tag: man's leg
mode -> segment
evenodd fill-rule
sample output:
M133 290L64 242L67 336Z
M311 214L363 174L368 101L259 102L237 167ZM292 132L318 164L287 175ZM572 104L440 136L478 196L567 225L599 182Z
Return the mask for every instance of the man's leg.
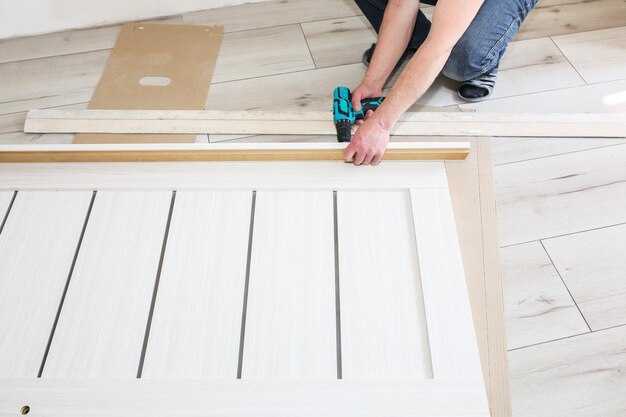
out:
M382 23L383 15L388 2L387 0L355 0L356 3L377 33L379 33L380 27ZM405 54L402 59L411 56L413 52L419 48L426 38L430 29L431 23L421 10L419 10L415 26ZM368 65L374 50L375 44L363 54L363 62ZM422 3L429 4L435 4L437 0L426 0Z
M469 101L480 101L489 97L494 87L497 68L507 46L528 14L536 4L538 0L485 0L479 11L467 30L453 49L451 55L446 63L442 72L447 77L460 82L459 95L462 99Z

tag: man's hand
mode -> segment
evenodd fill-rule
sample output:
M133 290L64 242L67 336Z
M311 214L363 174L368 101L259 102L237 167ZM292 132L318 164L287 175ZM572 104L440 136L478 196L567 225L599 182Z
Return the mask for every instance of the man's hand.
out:
M382 96L382 87L364 79L361 83L352 93L352 104L355 111L361 111L361 100L368 98L377 97Z
M368 117L358 129L353 138L351 143L347 146L344 152L344 161L351 162L357 165L377 165L383 157L389 141L389 131L382 126L375 117ZM371 111L367 113L371 116Z

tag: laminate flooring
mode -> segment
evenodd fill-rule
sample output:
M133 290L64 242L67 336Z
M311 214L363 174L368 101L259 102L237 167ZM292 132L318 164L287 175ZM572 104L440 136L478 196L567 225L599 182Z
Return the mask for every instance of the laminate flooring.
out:
M571 417L618 417L626 415L626 354L626 262L626 140L586 139L496 138L493 143L500 241L504 276L504 288L514 417L566 416ZM348 0L274 0L196 12L165 18L165 22L196 24L224 24L226 33L206 107L211 109L330 110L333 88L341 84L355 88L365 71L360 54L375 41L375 34L354 3ZM620 112L626 115L626 0L541 0L523 25L501 62L498 82L492 99L474 105L458 100L455 83L441 76L417 105L505 112ZM86 108L121 26L108 26L0 41L0 143L69 143L72 135L34 135L21 132L27 111L32 108ZM199 141L258 141L259 137L204 136ZM11 195L0 197L0 221L8 205Z

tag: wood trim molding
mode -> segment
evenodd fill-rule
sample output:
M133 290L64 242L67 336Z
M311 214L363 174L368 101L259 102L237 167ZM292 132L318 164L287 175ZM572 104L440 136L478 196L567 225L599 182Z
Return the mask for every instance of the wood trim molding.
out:
M45 145L0 145L0 163L51 162L150 162L211 161L312 161L331 160L342 161L345 143L240 143L236 144L125 144ZM405 142L401 143L391 143L384 156L384 160L462 160L467 157L470 147L469 142Z
M336 135L331 112L208 111L179 110L30 110L23 130L27 133L97 133L120 134L251 134ZM409 112L404 114L394 128L391 135L414 136L452 136L551 137L626 137L626 118L621 113L542 114L486 113Z

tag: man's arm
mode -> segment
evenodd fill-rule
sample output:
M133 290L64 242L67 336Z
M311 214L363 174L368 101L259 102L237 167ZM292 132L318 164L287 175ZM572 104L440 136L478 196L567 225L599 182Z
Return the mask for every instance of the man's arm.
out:
M389 132L404 112L423 95L433 82L445 64L453 48L466 30L482 4L483 0L438 0L434 13L431 29L427 38L404 69L399 78L382 104L358 129L351 143L344 152L345 161L353 161L356 165L365 164L377 164L383 155L389 140ZM381 89L385 79L379 84Z
M390 0L385 10L377 41L376 47L367 71L360 86L354 90L352 102L356 110L360 110L360 102L362 98L381 96L384 84L407 47L415 24L419 6L419 1L413 0Z

